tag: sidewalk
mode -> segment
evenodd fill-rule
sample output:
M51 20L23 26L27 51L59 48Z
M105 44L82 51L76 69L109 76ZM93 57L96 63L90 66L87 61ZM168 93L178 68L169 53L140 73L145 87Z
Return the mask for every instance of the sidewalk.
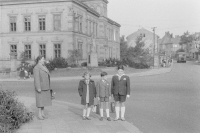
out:
M170 72L173 66L173 63L172 66L167 68L166 67L164 68L158 68L152 69L148 71L136 73L132 73L128 74L127 75L131 77L140 76L150 76L155 75L162 74ZM52 76L51 81L61 81L65 80L63 81L72 80L79 80L83 78L80 76L75 76L73 77L53 77ZM20 80L16 78L8 78L6 79L0 79L0 81L8 81L27 82L33 81L33 78L28 79L24 80L20 79L22 80ZM95 75L91 77L94 79L98 79L99 77L99 75ZM114 75L108 75L108 78L110 78Z
M38 120L37 117L37 109L35 105L35 98L25 97L19 97L19 100L24 103L27 108L31 111L35 113L35 117L34 117L33 121L30 122L23 125L16 133L142 133L139 129L132 124L126 121L107 121L106 118L102 121L99 120L99 116L95 113L91 112L91 116L92 120L82 120L82 106L78 104L76 104L65 102L54 100L53 101L53 106L47 107L45 109L45 113L48 117L48 119L42 120ZM168 68L153 69L145 72L128 74L130 77L139 76L148 76L167 73L171 71L172 67L172 66ZM67 77L57 78L52 78L53 81L64 80L80 79L82 78L78 76L71 78ZM24 80L12 79L4 79L4 81L33 81L33 79ZM93 76L93 78L99 78L99 76ZM110 78L113 75L109 75ZM105 114L104 112L104 116L105 118Z
M42 120L38 120L37 117L37 110L35 106L35 98L25 97L19 97L19 101L23 102L27 108L31 111L35 112L35 115L34 120L21 126L19 130L18 129L16 133L141 133L137 127L136 127L132 124L125 121L107 121L104 112L104 117L105 119L102 121L99 120L99 116L91 111L91 115L92 120L82 120L82 107L81 105L64 102L53 100L53 106L47 107L45 109L45 113L48 117L48 119Z

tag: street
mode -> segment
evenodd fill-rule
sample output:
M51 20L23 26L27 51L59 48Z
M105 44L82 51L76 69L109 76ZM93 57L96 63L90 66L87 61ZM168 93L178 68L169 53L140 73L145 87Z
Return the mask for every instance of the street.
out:
M198 82L200 78L200 65L196 65L190 61L186 63L175 63L171 72L164 74L152 76L131 77L131 97L127 100L126 105L126 112L125 117L128 122L132 123L144 133L200 133L200 83ZM80 98L77 89L78 85L78 81L72 81L54 81L51 86L56 92L56 100L70 102L80 104ZM32 82L2 82L3 88L11 90L15 90L19 96L28 96L33 97L35 96ZM113 118L115 116L112 114Z

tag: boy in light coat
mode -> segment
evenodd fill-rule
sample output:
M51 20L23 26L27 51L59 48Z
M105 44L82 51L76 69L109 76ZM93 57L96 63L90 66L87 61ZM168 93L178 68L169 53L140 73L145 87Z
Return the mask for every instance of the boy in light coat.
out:
M107 74L106 72L102 72L101 75L101 79L97 82L96 87L97 96L96 96L100 102L100 117L101 115L100 121L103 121L103 108L105 102L106 105L106 110L107 120L110 121L111 121L111 119L109 115L109 101L111 98L111 91L110 84L107 80Z

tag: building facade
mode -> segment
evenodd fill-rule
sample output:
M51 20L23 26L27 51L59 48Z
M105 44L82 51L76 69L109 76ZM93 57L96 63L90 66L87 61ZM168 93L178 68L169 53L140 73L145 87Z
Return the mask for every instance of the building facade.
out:
M82 57L82 61L87 61L88 55L91 49L92 39L95 39L96 49L99 61L103 59L113 58L120 59L120 25L107 17L107 8L108 0L16 0L0 0L0 18L1 16L0 25L0 60L9 59L10 57L10 53L16 53L17 59L23 51L24 51L31 62L39 55L44 55L46 59L51 59L59 57L69 58L70 54L70 50L77 49L81 51Z
M127 43L129 47L135 47L136 45L136 41L138 37L142 37L142 41L143 40L145 44L144 48L149 49L149 52L152 53L153 53L154 41L154 33L151 32L143 28L139 29L137 29L139 30L133 33L128 36L127 36L126 40L127 38ZM158 40L159 36L157 35L155 35L155 51L157 51L158 47Z

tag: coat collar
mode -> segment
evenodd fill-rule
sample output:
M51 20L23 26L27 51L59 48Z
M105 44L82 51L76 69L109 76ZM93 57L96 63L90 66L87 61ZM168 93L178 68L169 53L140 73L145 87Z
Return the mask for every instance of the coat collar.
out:
M81 80L86 84L86 79ZM89 78L89 83L94 81L90 79Z
M116 75L118 80L122 80L123 78L122 77L127 75L123 74L121 76L117 74Z
M47 70L46 66L41 65L43 64L38 63L39 68L44 71L48 74L50 75L50 73L48 69Z

